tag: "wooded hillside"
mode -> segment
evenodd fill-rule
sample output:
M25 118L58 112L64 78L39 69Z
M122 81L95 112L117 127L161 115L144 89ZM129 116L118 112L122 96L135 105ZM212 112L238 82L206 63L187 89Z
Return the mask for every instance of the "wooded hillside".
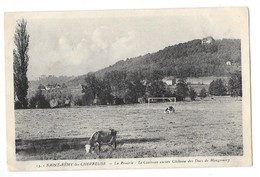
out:
M240 69L241 63L241 43L239 39L229 39L215 40L211 43L207 44L202 44L202 39L196 39L191 41L167 47L154 53L149 53L143 56L139 56L134 58L128 58L125 60L121 60L110 66L95 72L96 76L101 78L107 73L113 71L124 71L128 73L137 71L142 73L144 75L148 75L155 70L161 70L165 76L188 77L195 77L218 76L227 76L234 71ZM86 75L82 75L84 76L78 76L69 82L73 85L77 85L83 82Z

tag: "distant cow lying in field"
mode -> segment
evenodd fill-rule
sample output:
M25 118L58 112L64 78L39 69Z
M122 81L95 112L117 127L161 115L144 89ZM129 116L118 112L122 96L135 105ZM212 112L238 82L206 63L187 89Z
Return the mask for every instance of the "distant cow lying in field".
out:
M174 110L173 106L170 106L166 108L164 112L165 113L171 113L175 112L175 108Z
M110 131L100 131L94 132L91 136L89 140L89 145L86 145L86 151L89 146L89 148L88 152L91 153L94 151L97 146L98 146L99 153L101 150L101 145L108 145L112 147L114 144L115 150L117 145L116 139L117 131L113 129L110 129Z

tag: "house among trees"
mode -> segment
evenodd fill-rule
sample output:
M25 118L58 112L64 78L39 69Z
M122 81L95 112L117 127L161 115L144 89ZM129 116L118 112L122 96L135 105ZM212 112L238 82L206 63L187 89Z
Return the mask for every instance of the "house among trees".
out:
M46 86L45 86L42 84L41 83L38 87L39 90L43 91L47 91L52 90L59 89L63 88L61 89L67 88L66 84L64 82L62 85L55 83L57 84L49 84Z
M56 83L57 84L49 84L46 86L46 90L50 90L59 89L61 88L61 85Z
M38 89L42 91L47 89L46 88L44 85L40 84L38 87Z
M232 65L231 61L227 61L226 64L226 65L231 66Z
M201 41L203 46L204 45L206 44L210 44L214 42L215 42L214 38L210 36L209 36L205 38L204 37Z
M169 76L171 77L166 77L162 79L163 82L169 86L172 86L176 84L176 78L173 76Z

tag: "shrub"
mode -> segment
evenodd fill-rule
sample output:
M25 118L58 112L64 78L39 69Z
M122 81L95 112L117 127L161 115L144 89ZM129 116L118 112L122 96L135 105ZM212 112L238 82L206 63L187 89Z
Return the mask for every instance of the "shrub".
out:
M35 95L31 98L30 98L29 102L30 108L50 108L49 100L47 99L46 99L41 90L38 90Z
M242 82L241 71L237 71L231 74L231 78L229 79L228 84L229 91L232 97L233 96L242 96Z
M191 99L191 100L195 100L197 96L197 92L191 87L189 89L189 95Z
M224 83L222 79L218 79L215 81L214 79L210 84L209 89L209 93L212 95L217 96L221 96L226 95L227 91L226 86L225 87Z
M177 84L176 85L176 89L175 93L177 101L183 101L185 98L186 97L188 96L188 92L189 90L187 85L185 81L185 79L179 79Z
M207 97L207 93L205 88L204 87L200 90L199 97L203 98Z
M73 97L73 102L75 106L83 106L82 96L78 95L77 95Z

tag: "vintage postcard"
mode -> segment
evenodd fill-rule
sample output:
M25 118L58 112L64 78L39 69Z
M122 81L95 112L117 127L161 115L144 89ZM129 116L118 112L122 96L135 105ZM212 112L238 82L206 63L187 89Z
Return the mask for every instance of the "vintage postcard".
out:
M219 167L252 166L251 128L250 69L249 46L249 26L248 7L233 8L162 9L138 10L78 11L52 12L12 12L5 14L6 109L8 166L10 171L72 170L146 168Z

